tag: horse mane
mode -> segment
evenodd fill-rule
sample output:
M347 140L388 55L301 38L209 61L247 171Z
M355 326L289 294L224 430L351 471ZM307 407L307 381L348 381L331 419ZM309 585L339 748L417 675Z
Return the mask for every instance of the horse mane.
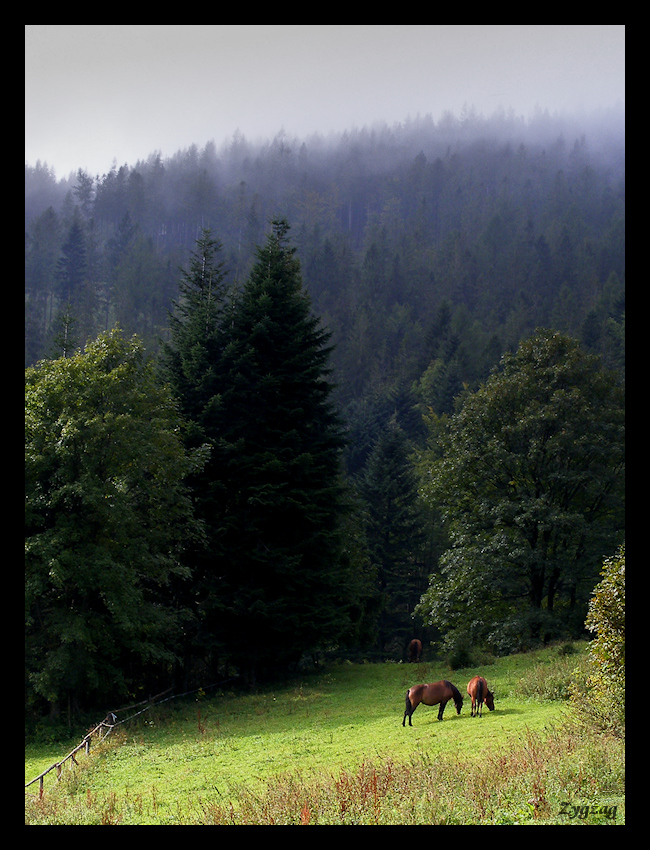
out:
M452 692L455 704L458 705L463 703L463 698L461 694L455 685L447 680L445 680L445 684L448 685Z

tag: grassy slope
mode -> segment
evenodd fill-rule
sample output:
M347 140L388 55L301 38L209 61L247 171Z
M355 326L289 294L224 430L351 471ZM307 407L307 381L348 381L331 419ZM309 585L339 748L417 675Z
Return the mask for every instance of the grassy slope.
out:
M340 774L341 769L356 771L361 763L410 763L424 757L433 761L438 753L464 761L480 758L483 751L506 752L530 735L559 724L564 714L563 703L531 698L530 693L542 693L547 672L564 664L568 673L578 657L559 660L556 649L543 652L501 659L482 670L452 671L438 664L338 665L286 688L255 695L222 694L192 702L168 703L166 708L156 709L125 725L109 739L104 752L95 754L67 780L68 792L89 800L94 795L120 802L120 822L187 822L196 806L209 799L228 806L239 786L260 795L269 780L282 773L299 771L303 777ZM449 678L464 695L468 679L476 672L483 672L496 695L496 710L472 720L467 696L460 717L450 702L443 723L437 722L437 708L419 707L413 716L414 728L402 727L405 689L414 683ZM56 755L31 748L26 755L26 782L70 750L63 746ZM56 784L52 774L46 780L46 789Z

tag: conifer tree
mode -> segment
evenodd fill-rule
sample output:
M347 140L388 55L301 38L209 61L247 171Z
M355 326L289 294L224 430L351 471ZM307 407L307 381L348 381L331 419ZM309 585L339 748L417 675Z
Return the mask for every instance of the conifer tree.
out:
M62 256L59 261L57 275L59 302L62 306L75 304L81 292L86 273L87 263L87 255L84 228L78 211L75 209L72 223L67 238L62 247Z
M209 230L204 228L191 255L187 270L183 272L179 286L179 299L170 318L171 342L165 345L161 357L161 375L169 384L183 416L185 445L190 450L204 446L211 450L205 466L189 479L197 517L205 527L205 541L187 553L187 562L192 572L192 581L179 583L176 592L186 608L195 616L187 623L184 653L185 676L189 675L192 656L208 657L217 668L223 650L218 634L219 589L215 583L225 557L220 541L224 498L221 469L214 449L221 433L220 400L223 388L222 354L225 343L223 333L227 287L224 263L220 258L222 247Z
M365 532L371 564L376 572L376 592L379 599L378 624L378 642L380 650L385 650L394 638L400 638L400 646L412 630L411 614L427 586L427 578L423 561L424 540L423 519L418 505L417 484L409 456L406 437L393 417L380 435L371 453L361 481L361 493L365 503Z
M179 299L170 318L171 344L165 346L162 359L164 372L181 404L182 413L202 431L206 414L216 387L210 384L216 377L215 369L222 344L222 335L221 331L226 289L224 265L219 256L222 248L209 229L204 229L190 258L188 270L183 273L179 286Z
M221 433L215 451L222 478L222 541L226 555L219 594L232 657L246 667L253 677L298 659L302 653L336 640L348 625L349 588L339 552L343 494L340 473L343 440L341 424L330 397L333 388L328 378L329 334L310 312L310 301L303 290L299 263L288 243L288 223L283 220L274 221L266 244L258 250L256 263L236 305L223 360L226 381L219 414Z
M329 335L311 313L310 302L302 287L300 266L288 241L288 224L277 220L266 244L257 251L257 262L237 298L227 297L220 265L216 263L217 245L205 231L181 285L181 298L172 327L172 344L165 353L165 371L188 421L187 441L190 446L209 445L211 456L200 474L191 479L197 515L205 525L207 547L194 553L192 590L197 618L193 642L195 651L203 650L213 668L233 662L253 679L286 666L305 652L337 639L349 625L347 571L340 556L340 521L343 511L340 459L343 441L341 424L331 402L332 385L328 380Z

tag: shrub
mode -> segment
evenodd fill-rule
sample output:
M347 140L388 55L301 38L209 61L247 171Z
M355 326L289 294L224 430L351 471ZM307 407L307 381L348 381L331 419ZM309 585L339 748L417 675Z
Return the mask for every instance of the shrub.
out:
M545 664L539 664L524 674L519 681L519 693L529 698L545 700L570 700L576 680L584 669L586 662L581 658L579 662L558 650L558 657Z
M595 589L589 608L585 627L596 634L589 648L589 666L586 676L578 680L572 694L572 699L582 719L622 737L625 733L625 547L622 546L616 555L605 560L602 572L602 579Z

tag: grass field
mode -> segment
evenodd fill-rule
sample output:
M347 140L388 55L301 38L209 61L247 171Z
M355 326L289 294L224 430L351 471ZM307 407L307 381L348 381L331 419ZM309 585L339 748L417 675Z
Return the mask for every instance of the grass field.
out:
M54 770L46 777L44 798L37 800L37 784L26 790L26 822L70 824L311 824L534 823L624 824L624 758L622 741L582 731L571 723L565 691L573 669L581 663L583 648L569 656L556 648L500 659L486 667L452 672L441 664L337 664L287 686L256 694L226 693L168 702L117 728L107 740L57 781ZM460 717L449 702L442 724L437 721L437 708L419 707L413 716L413 728L402 727L405 691L410 685L448 677L466 697ZM495 710L471 719L466 683L476 671L484 674L495 693ZM78 740L47 747L29 746L26 751L26 782L63 757Z

